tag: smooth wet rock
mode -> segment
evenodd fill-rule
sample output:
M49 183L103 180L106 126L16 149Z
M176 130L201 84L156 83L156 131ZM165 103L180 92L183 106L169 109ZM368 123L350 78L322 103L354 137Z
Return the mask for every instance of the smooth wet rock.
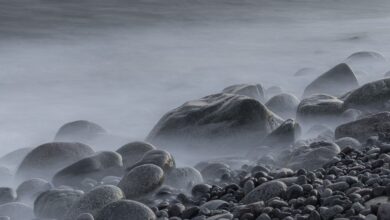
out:
M108 175L121 176L123 171L123 166L122 159L121 155L115 152L107 151L102 151L104 152L99 152L94 155L80 160L57 172L53 178L53 184L57 186L66 185L78 188L82 186L81 184L83 180L87 178L91 178L95 180L99 180Z
M321 122L326 123L330 118L334 117L338 118L342 114L344 110L343 105L343 101L342 101L336 97L324 94L316 94L302 100L298 106L297 113L297 117L298 121L306 122L317 122L315 123ZM323 121L317 121L321 119Z
M85 194L78 200L75 202L65 216L64 220L73 220L77 218L80 214L84 213L88 213L92 214L96 219L97 213L107 205L125 198L125 197L121 189L115 186L109 185L103 185L97 187Z
M0 206L0 213L1 215L10 217L13 220L23 220L32 219L34 218L34 214L32 209L28 206L22 203L18 202L11 202L13 203L9 203L1 205Z
M34 203L34 212L36 216L40 218L55 219L62 219L67 213L75 202L79 200L83 196L83 192L78 190L62 189L53 189L42 193L38 196Z
M280 116L286 119L291 118L295 118L297 108L300 102L300 100L295 96L291 94L287 93L283 93L274 96L265 103L265 106L270 110Z
M362 142L366 141L369 137L377 135L380 132L386 132L390 131L390 112L381 112L373 115L369 115L361 119L338 126L335 131L335 136L338 140L338 138L347 137L351 137L356 139Z
M0 165L3 166L10 167L8 168L16 169L20 164L25 157L32 149L33 148L21 148L10 152L6 154L0 158Z
M353 108L361 110L367 110L371 111L373 110L380 111L387 110L389 106L390 92L390 78L386 78L388 79L383 79L372 82L365 84L349 93L344 100L344 106L347 110L347 108Z
M225 93L241 95L247 96L255 99L260 101L264 101L265 97L264 96L264 92L262 86L259 84L236 84L238 85L233 85L225 88L222 92Z
M221 93L207 96L197 100L190 101L164 115L149 134L147 140L158 145L167 146L179 146L183 148L183 142L189 143L189 147L193 150L199 150L205 152L215 151L219 149L219 146L223 146L224 150L222 153L226 154L236 148L238 143L242 146L257 144L259 138L263 137L279 126L282 120L258 101L246 96Z
M58 131L55 137L55 141L62 141L69 142L67 141L76 142L83 142L87 140L93 139L99 136L99 135L107 133L107 132L104 128L97 124L96 123L84 120L77 120L79 121L75 121L64 124Z
M320 141L322 142L315 142L308 145L301 146L294 149L291 155L289 160L286 165L293 169L299 169L303 168L309 170L313 170L321 167L327 162L339 153L340 153L340 149L338 145L334 143L330 142Z
M88 146L84 144L79 143L57 142L53 142L51 143L47 143L39 146L34 149L26 156L17 170L16 177L23 180L35 178L51 179L55 173L67 166L83 158L91 155L94 153L93 149Z
M7 203L14 202L16 200L17 196L16 191L9 187L0 187L0 205Z
M51 183L45 180L37 178L27 180L21 183L16 190L17 196L19 201L22 201L27 204L33 204L35 200L41 193L51 189L52 187Z
M119 153L122 157L124 169L132 166L140 160L142 159L143 155L147 152L151 150L155 150L156 148L152 145L148 143L144 142L140 142L136 141L138 142L132 142L125 145L119 148L116 152Z
M150 220L154 220L157 218L156 217L152 210L145 205L141 203L135 201L127 200L122 200L111 203L103 208L97 215L96 220Z
M181 168L176 168L172 170L167 175L165 179L164 184L180 189L185 190L191 190L193 186L198 184L203 183L203 178L200 172L194 168L190 167L185 167Z
M281 146L282 147L286 147L292 144L293 143L300 137L301 133L301 128L299 124L295 121L291 119L289 119L284 122L276 129L268 135L265 138L262 142L262 145L267 146L277 147Z
M341 63L324 73L312 82L305 88L303 96L306 97L310 96L314 94L322 93L330 95L338 96L343 94L353 89L358 87L358 82L355 75L349 66L345 63Z
M242 203L247 204L248 204L260 201L266 201L274 197L278 197L282 195L286 192L288 186L284 183L276 180L277 181L272 181L264 183L254 189L244 197L241 201Z
M177 166L173 157L169 152L162 150L150 150L144 154L141 160L136 163L131 167L127 168L128 171L134 168L135 167L140 166L146 164L153 164L160 167L163 171L168 173L169 172Z
M149 195L159 188L162 184L164 180L164 171L159 167L153 164L146 164L144 165L138 166L129 171L121 180L118 185L123 191L127 199L138 199Z

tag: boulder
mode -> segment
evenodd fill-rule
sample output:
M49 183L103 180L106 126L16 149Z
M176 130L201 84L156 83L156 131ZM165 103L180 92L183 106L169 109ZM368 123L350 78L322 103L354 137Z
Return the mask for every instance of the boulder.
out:
M53 184L57 186L64 185L75 187L80 187L83 180L87 178L91 178L96 180L100 180L104 177L108 175L121 176L123 168L122 159L121 155L115 152L107 151L102 151L104 152L99 152L94 155L80 160L57 172L53 178Z
M129 171L122 179L119 183L118 186L121 188L128 199L139 199L147 196L154 192L161 186L164 180L164 171L160 167L153 164L144 164L146 165L141 165L134 168Z
M180 189L188 191L192 189L192 187L203 182L203 178L200 172L197 170L191 167L183 167L181 168L176 168L167 174L164 184Z
M295 118L297 108L300 102L298 98L295 96L291 94L286 93L282 93L274 96L266 102L265 106L270 110L280 116L287 119L288 118Z
M210 163L205 166L200 172L205 181L210 182L211 182L216 179L220 179L224 174L229 174L233 171L231 169L227 164L220 162L216 162L214 163Z
M315 121L315 122L322 118L326 120L323 122L329 121L330 118L338 118L342 113L344 111L343 106L343 101L342 101L336 97L328 95L322 94L318 94L302 100L299 105L297 111L297 117L298 121L303 121L301 122L309 123Z
M146 164L153 164L160 167L163 171L168 173L171 170L177 166L173 157L169 152L162 150L151 150L147 152L146 152L141 159L141 160L136 163L131 167L127 167L127 172L135 167L140 166Z
M9 219L16 220L23 220L32 219L34 218L34 214L32 209L28 206L22 203L18 202L11 202L13 203L8 203L1 205L0 206L0 212L2 216L7 216L11 218Z
M390 112L380 112L380 113L369 115L361 119L338 126L335 131L335 137L338 139L344 137L351 137L356 139L361 142L365 142L369 137L374 136L381 132L387 133L390 132Z
M35 200L41 193L51 189L52 187L51 183L45 180L37 178L27 180L23 182L17 187L16 191L18 199L18 200L23 202L27 204L33 204Z
M142 159L143 155L147 152L151 150L155 150L156 148L152 145L148 143L144 142L140 142L136 141L138 142L132 142L125 145L119 148L116 152L118 153L122 156L123 164L124 167L127 168L132 166L140 160Z
M368 83L354 90L345 96L344 101L344 108L354 108L360 110L379 111L389 109L390 89L390 78L388 78Z
M157 218L156 217L154 213L150 208L143 204L135 201L129 200L121 200L112 203L104 207L98 214L96 220L150 220L154 220Z
M0 158L0 165L5 166L10 168L15 169L17 168L25 157L32 149L33 148L21 148L10 152L6 154Z
M124 195L121 189L115 186L109 185L103 185L95 188L82 196L80 199L73 203L73 204L65 216L64 220L73 220L77 218L80 214L87 213L91 214L96 218L98 212L102 209L107 205L114 202L124 199Z
M84 142L95 138L102 134L108 133L106 131L106 130L96 123L84 120L77 120L79 121L75 121L64 124L58 131L55 137L55 141L72 142Z
M82 197L84 193L78 190L64 189L53 189L42 193L38 196L34 203L34 212L37 217L46 219L62 219L67 213L70 209L72 205Z
M265 91L266 97L272 97L279 94L283 93L283 90L278 86L272 86L268 88Z
M264 96L264 92L262 86L259 84L236 84L238 85L233 85L225 88L222 92L225 93L241 95L247 96L260 101L264 101L265 97Z
M8 203L13 202L15 201L17 196L16 191L9 187L0 187L0 205L2 205Z
M301 133L301 129L300 125L293 120L289 119L284 122L276 129L273 132L266 136L262 142L262 145L266 146L277 147L286 147L290 145L296 141L299 137Z
M41 145L32 150L23 160L16 173L16 177L22 180L36 178L51 179L55 173L67 166L83 158L91 155L94 153L93 149L88 146L84 144L78 143L56 142L52 142Z
M322 93L336 96L341 95L359 86L355 75L349 66L345 63L341 63L321 75L307 86L304 91L303 96L306 97L310 96L310 95Z
M234 150L238 144L242 147L249 145L256 145L259 138L263 137L279 126L282 120L263 105L256 100L247 96L222 93L212 95L196 100L188 102L164 115L149 134L147 140L158 145L165 146L178 146L178 144L187 143L190 145L192 150L201 150L209 152L214 149L220 152L218 146L223 146L223 153L228 153L228 150Z
M315 142L295 148L290 155L290 157L286 164L286 166L295 170L302 169L312 170L320 168L340 152L340 149L338 145L331 142L321 141L319 142Z
M359 64L363 62L369 62L373 63L378 62L385 62L386 60L380 53L372 51L360 51L352 54L346 59L346 62L352 64Z
M250 204L256 202L263 201L265 202L272 198L277 197L283 196L287 189L287 185L280 181L274 180L262 184L257 187L248 193L248 194L240 201L245 204Z

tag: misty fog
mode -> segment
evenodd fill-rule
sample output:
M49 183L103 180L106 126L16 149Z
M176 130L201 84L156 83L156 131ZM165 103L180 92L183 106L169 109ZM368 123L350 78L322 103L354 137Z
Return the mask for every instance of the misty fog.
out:
M266 88L276 85L300 98L305 86L317 76L345 59L352 53L363 50L379 52L386 57L390 57L390 46L387 42L390 37L390 1L344 0L251 0L239 1L225 0L125 1L98 1L0 0L0 146L0 155L18 148L35 146L52 140L58 128L65 123L73 120L84 119L96 122L114 134L122 136L130 140L143 140L154 125L164 113L188 100L219 92L228 85L239 83L260 83ZM353 67L360 83L381 78L390 68ZM303 76L293 76L300 68L315 68L314 74ZM107 146L108 149L116 149L120 146Z

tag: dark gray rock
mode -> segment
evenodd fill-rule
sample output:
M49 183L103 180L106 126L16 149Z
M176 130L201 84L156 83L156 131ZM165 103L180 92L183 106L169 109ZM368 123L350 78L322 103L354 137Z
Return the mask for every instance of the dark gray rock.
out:
M85 194L78 200L74 202L72 206L65 216L64 220L73 220L77 218L80 214L85 213L90 213L96 218L98 212L102 209L107 205L125 198L123 193L121 189L115 186L107 185L103 185L97 187Z
M301 133L301 129L300 125L293 120L289 119L284 122L276 129L268 135L266 136L262 142L262 145L266 146L277 147L286 147L292 144L293 143L300 137Z
M17 187L16 191L18 200L23 202L27 204L33 204L35 200L41 193L51 189L52 187L51 183L45 180L37 178L27 180L23 182Z
M102 134L108 133L106 131L106 130L99 125L95 123L89 121L83 120L77 120L79 121L75 121L67 123L60 128L57 133L55 137L55 141L76 142L84 142L97 137Z
M384 79L368 83L354 90L345 96L344 101L344 106L347 110L347 108L354 108L360 110L367 110L371 111L374 110L378 111L385 110L389 109L390 89L390 78L386 78L388 79Z
M9 187L0 187L0 205L7 203L13 202L15 201L17 196L16 191Z
M121 180L118 185L123 191L127 199L138 199L149 195L159 188L162 184L164 180L164 171L160 167L153 164L145 164L136 167L130 170Z
M10 217L13 220L23 220L32 219L34 218L34 214L32 209L28 206L22 203L16 202L11 202L13 203L9 203L1 205L0 206L0 213L1 215Z
M32 150L24 159L18 169L16 175L17 178L22 180L36 178L51 179L55 173L67 166L83 158L91 155L94 153L93 149L88 146L84 144L78 143L55 142L51 143L47 143L39 146Z
M197 170L191 167L184 167L182 168L176 168L172 170L166 176L164 184L171 186L175 188L181 189L186 191L191 190L193 186L199 184L203 182L203 178L200 172Z
M152 210L145 205L141 203L135 201L127 200L121 200L112 203L104 207L98 214L96 218L96 220L148 220L154 220L157 218L156 217Z
M42 193L38 196L34 203L34 212L36 216L40 218L55 219L62 219L67 213L70 209L72 205L82 197L84 193L78 190L62 189L53 189Z
M328 119L332 117L338 118L344 111L343 106L343 101L342 101L336 97L328 95L322 94L316 94L318 95L313 95L307 98L302 100L298 107L297 112L297 117L298 121L308 122L315 121L317 124L319 119Z
M148 136L147 140L158 145L167 146L182 146L183 142L190 143L191 150L201 150L208 153L220 149L215 146L223 146L225 155L236 148L238 143L240 146L253 145L257 143L259 138L263 137L279 126L282 120L270 111L263 105L255 99L245 96L222 93L212 95L196 100L188 102L164 115L153 129Z
M341 95L359 86L355 75L348 65L344 63L341 63L324 73L312 82L305 88L303 96L307 97L314 94L322 93L337 96Z
M262 184L254 189L241 200L242 203L247 204L248 204L260 201L266 201L274 197L278 197L283 195L286 191L288 186L284 183L280 181L275 180L273 181L267 182Z
M274 96L266 102L265 106L270 110L280 116L287 119L290 118L295 118L298 105L299 105L300 101L297 97L291 94L286 93L282 93Z
M104 152L99 152L94 155L80 160L57 172L53 178L53 184L57 186L66 185L78 188L82 187L81 183L84 179L89 178L99 180L108 175L121 176L123 168L122 159L121 155L115 152L107 151L102 151Z
M155 150L156 148L152 145L148 143L144 142L140 142L136 141L138 142L132 142L125 145L119 148L116 152L118 153L122 156L123 164L124 167L127 168L132 166L140 160L142 159L143 155L147 152L151 150Z
M361 119L338 126L335 131L335 137L338 139L344 137L351 137L356 139L364 143L369 137L377 135L380 132L390 132L390 112L381 112L373 115L369 115Z
M301 168L309 170L313 170L321 167L327 162L339 153L340 153L340 149L338 145L334 143L322 141L320 142L315 142L308 145L301 146L294 149L291 154L290 158L287 162L286 166L295 169L301 169Z
M238 85L233 85L225 88L222 92L225 93L241 95L247 96L255 99L260 101L264 101L265 97L264 96L264 92L262 86L259 84L236 84Z
M173 157L169 152L162 150L151 150L147 152L146 152L141 159L141 160L136 163L131 167L127 168L127 172L135 167L140 166L146 164L153 164L160 167L163 171L167 173L169 172L177 166Z

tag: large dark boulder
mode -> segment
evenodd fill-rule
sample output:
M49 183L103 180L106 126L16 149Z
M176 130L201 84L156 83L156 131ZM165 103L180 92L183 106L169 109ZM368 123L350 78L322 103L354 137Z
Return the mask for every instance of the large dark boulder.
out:
M289 119L284 122L276 129L271 133L263 139L262 144L263 146L277 147L281 146L282 147L287 147L293 143L300 137L301 133L301 129L300 125L293 120Z
M390 101L390 78L386 78L388 79L384 79L368 83L354 90L345 96L344 100L344 104L345 108L353 108L363 110L379 110L377 111L384 110L389 110L390 106L389 99Z
M255 99L260 101L264 101L265 97L264 96L264 92L262 86L259 84L236 84L238 85L233 85L225 88L222 92L225 93L235 94L240 95L244 95Z
M13 202L15 201L17 196L16 191L9 187L0 187L0 205L2 205L8 203Z
M341 63L324 73L312 82L305 88L303 96L307 97L314 94L323 93L336 96L341 95L357 87L358 87L358 82L355 75L349 66L345 63Z
M356 139L363 143L370 137L382 132L386 133L390 132L390 112L381 112L373 115L369 115L361 119L338 126L335 131L335 136L338 140L338 138L347 137L351 137Z
M73 203L73 204L65 216L64 220L73 220L77 218L80 214L85 213L89 213L96 217L98 212L102 209L107 205L113 202L115 202L125 198L123 193L121 189L115 186L109 185L103 185L95 188L82 196L80 199Z
M155 220L156 218L155 214L154 213L150 208L143 204L135 201L129 200L119 200L121 201L114 202L104 207L98 214L96 220L151 220Z
M236 148L238 144L242 147L258 144L258 139L268 134L280 125L281 119L256 100L247 96L237 95L223 93L211 95L197 100L188 102L164 115L153 129L148 136L147 140L158 145L167 146L179 146L188 145L193 146L191 149L212 151L214 149L218 149L218 146L223 146L225 154L230 149Z
M88 146L84 144L79 143L57 142L53 142L38 146L29 153L27 155L22 162L19 167L16 173L16 177L23 180L28 179L36 178L51 179L55 173L67 166L83 158L91 155L94 153L93 149Z
M45 219L62 219L69 210L70 210L71 206L83 196L83 192L78 190L62 189L53 189L42 193L38 196L34 203L34 212L37 217Z
M318 123L318 119L326 119L322 122L327 123L332 121L328 119L338 119L344 111L343 105L343 101L342 101L336 97L328 95L322 94L316 94L318 95L313 95L307 98L302 100L298 107L297 112L297 117L298 121L308 123L313 123L311 122Z
M146 165L141 165L134 168L129 171L121 180L118 185L123 191L127 199L139 199L149 195L159 188L162 184L164 180L164 171L160 167L153 164L144 164Z
M122 159L121 155L115 152L107 151L102 151L104 152L99 152L94 155L80 160L57 172L53 179L53 184L57 186L64 185L75 187L77 188L82 187L82 181L87 178L91 178L95 180L99 180L106 176L110 175L117 176L121 176L123 168Z
M50 180L55 173L67 166L85 157L92 155L94 152L94 150L88 146L84 144L79 143L57 142L53 142L51 143L47 143L39 146L34 149L29 153L27 155L21 163L16 173L16 177L23 180L28 179L37 178L41 178Z
M122 157L124 169L132 166L140 160L142 159L143 155L147 152L151 150L155 150L156 148L151 144L145 142L141 142L137 141L138 142L132 142L125 145L119 148L116 152L119 153Z
M266 102L265 106L273 112L282 117L287 119L290 118L295 118L297 108L300 102L300 100L295 96L291 94L287 93L283 93L274 96Z

